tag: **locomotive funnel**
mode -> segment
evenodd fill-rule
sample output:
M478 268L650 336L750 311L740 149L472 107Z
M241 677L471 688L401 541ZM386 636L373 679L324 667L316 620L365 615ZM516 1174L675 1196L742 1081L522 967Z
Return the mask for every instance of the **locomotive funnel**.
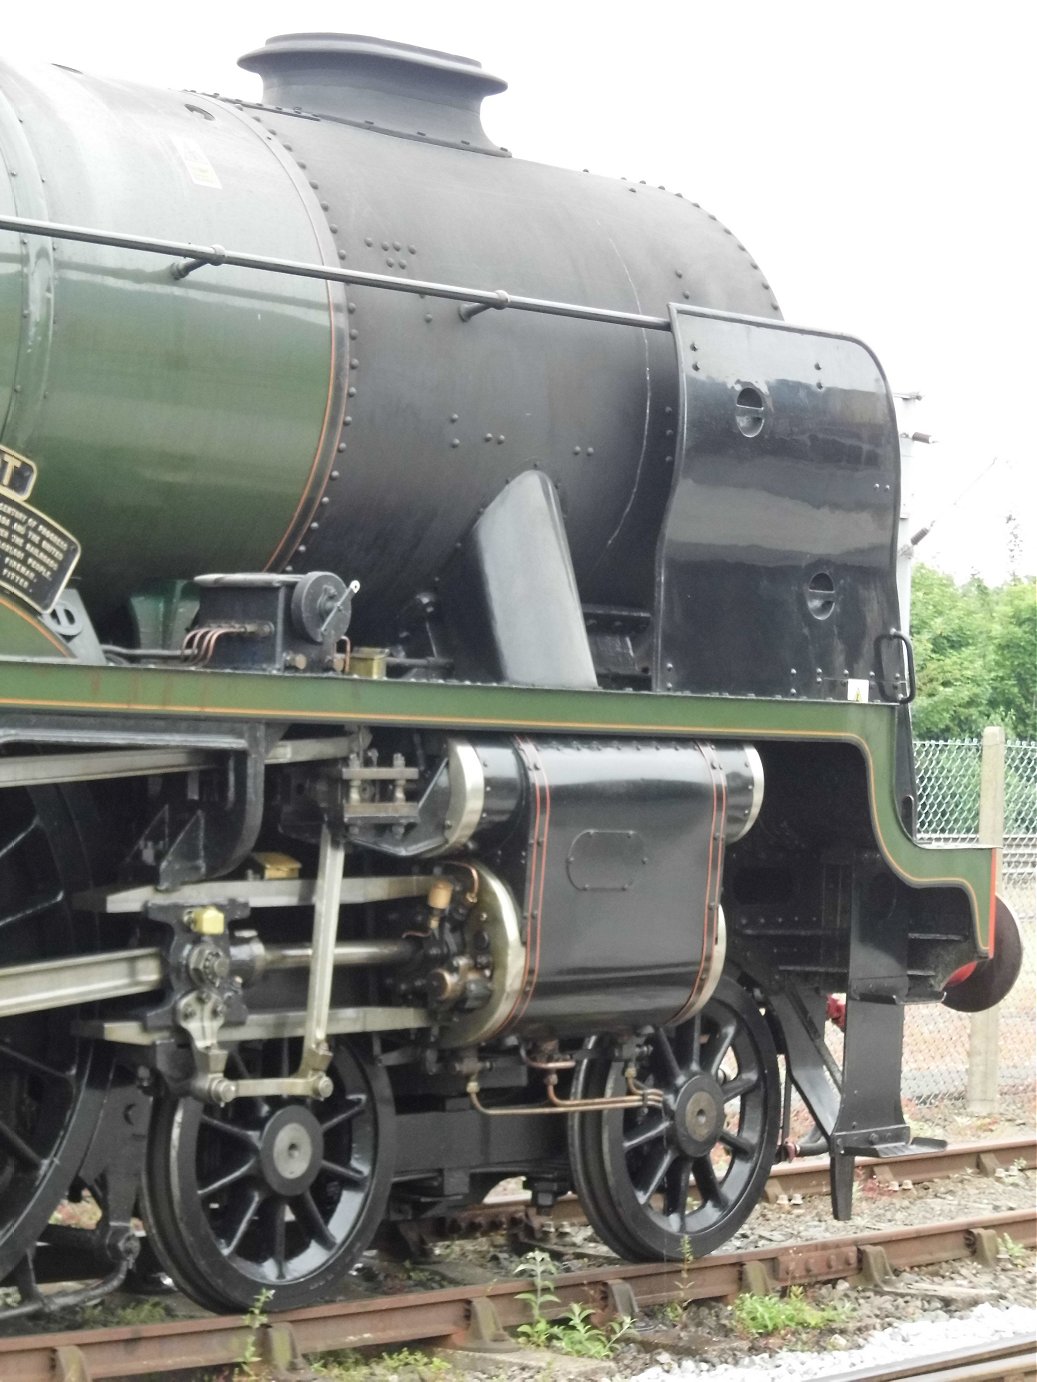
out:
M482 98L506 90L506 82L488 73L473 59L397 42L360 35L317 33L280 35L270 38L264 47L243 55L238 65L263 76L265 104L316 114L383 132L497 154L504 152L489 141L479 120Z

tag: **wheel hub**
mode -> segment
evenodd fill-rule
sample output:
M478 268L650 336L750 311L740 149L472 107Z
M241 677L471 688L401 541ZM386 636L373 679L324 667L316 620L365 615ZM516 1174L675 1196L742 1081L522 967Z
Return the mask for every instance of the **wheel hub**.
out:
M724 1100L719 1084L708 1075L696 1075L683 1086L676 1100L673 1125L674 1135L681 1151L690 1156L702 1156L712 1148L723 1126L724 1118Z
M280 1110L269 1119L262 1133L259 1150L260 1165L265 1179L275 1193L285 1196L299 1195L311 1186L321 1167L324 1154L324 1141L321 1128L315 1116L303 1105L291 1105Z

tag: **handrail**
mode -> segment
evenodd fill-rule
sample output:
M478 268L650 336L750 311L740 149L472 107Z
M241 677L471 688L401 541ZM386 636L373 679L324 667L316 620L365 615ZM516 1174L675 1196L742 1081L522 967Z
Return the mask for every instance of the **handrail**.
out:
M220 245L202 246L187 242L103 231L98 229L15 216L1 216L0 230L125 249L173 257L170 273L172 280L183 281L198 268L230 266L365 287L393 290L411 294L457 301L465 305L459 314L465 322L477 314L471 308L523 311L658 331L671 331L670 318L521 296L499 289L487 290L227 250Z

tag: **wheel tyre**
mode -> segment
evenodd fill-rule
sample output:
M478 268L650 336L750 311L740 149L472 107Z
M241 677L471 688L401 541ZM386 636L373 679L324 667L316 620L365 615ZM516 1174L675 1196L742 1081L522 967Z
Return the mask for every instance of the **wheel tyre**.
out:
M71 1035L77 1009L32 1013L0 1020L0 1279L6 1276L34 1245L53 1213L67 1193L101 1118L110 1070L108 1055L93 1042ZM92 812L87 793L45 786L24 792L12 789L4 793L0 818L0 928L4 941L4 964L11 965L76 953L96 947L95 921L71 912L69 898L91 885L85 829Z
M652 1052L637 1070L639 1082L664 1093L664 1109L613 1110L575 1114L570 1121L570 1157L575 1187L591 1226L618 1255L629 1260L679 1260L690 1253L698 1257L716 1249L740 1228L762 1195L777 1144L780 1109L780 1087L774 1043L767 1022L746 990L730 978L723 978L702 1014L675 1029L657 1029L647 1035ZM623 1062L613 1059L611 1041L601 1041L602 1057L585 1062L574 1080L573 1098L614 1097L628 1092ZM698 1204L688 1206L688 1190L697 1187Z
M211 1310L247 1311L264 1291L267 1309L294 1309L332 1298L339 1283L370 1242L385 1213L395 1162L395 1127L391 1091L385 1073L340 1044L329 1069L336 1091L323 1105L316 1101L242 1099L218 1111L192 1098L165 1097L157 1100L150 1133L142 1196L145 1221L156 1258L180 1290ZM265 1178L263 1164L269 1150L259 1151L264 1128L285 1117L321 1121L329 1132L323 1155L360 1172L351 1180L320 1168L305 1195L293 1195ZM216 1180L234 1175L251 1155L254 1165L224 1187L211 1189Z

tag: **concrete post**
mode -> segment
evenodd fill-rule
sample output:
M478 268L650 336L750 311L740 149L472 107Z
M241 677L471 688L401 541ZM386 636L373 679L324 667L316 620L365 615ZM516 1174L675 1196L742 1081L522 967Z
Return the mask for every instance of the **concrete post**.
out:
M995 1007L971 1016L966 1107L970 1113L983 1115L995 1112L998 1104L998 1053L999 1009ZM983 731L982 746L978 843L997 850L996 885L1000 887L1001 850L1004 838L1005 731L1002 727L988 727Z

